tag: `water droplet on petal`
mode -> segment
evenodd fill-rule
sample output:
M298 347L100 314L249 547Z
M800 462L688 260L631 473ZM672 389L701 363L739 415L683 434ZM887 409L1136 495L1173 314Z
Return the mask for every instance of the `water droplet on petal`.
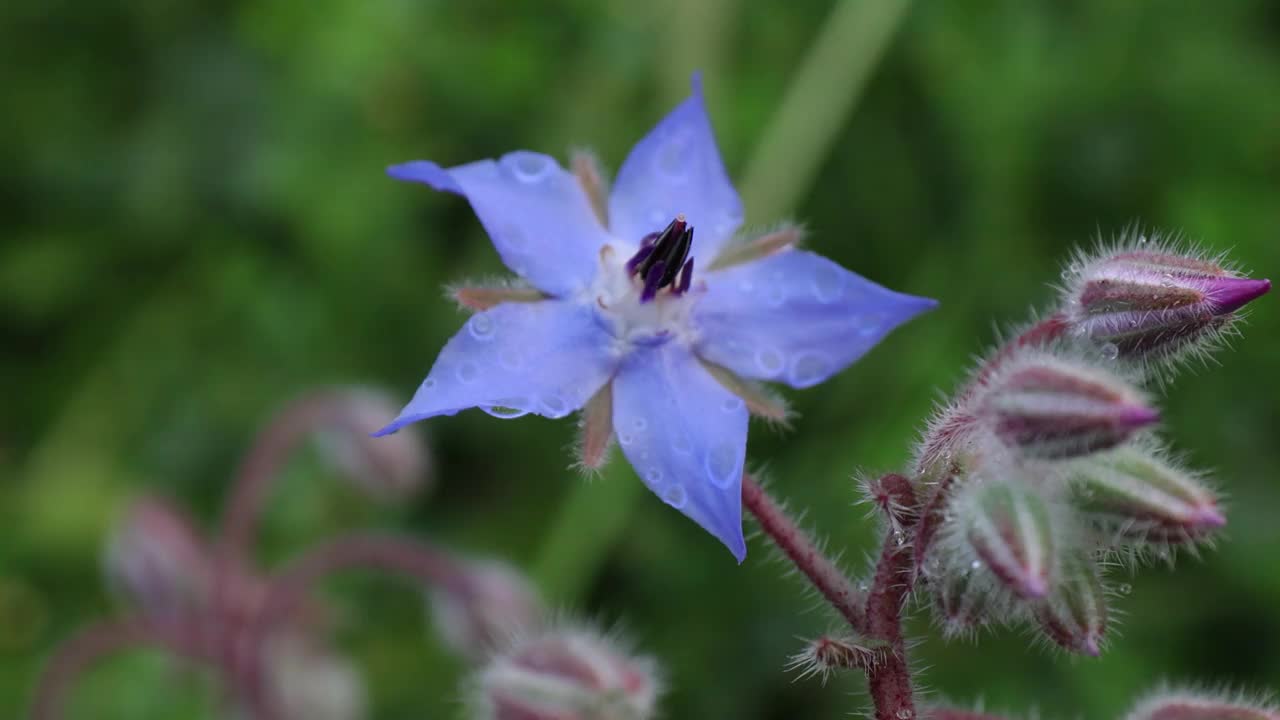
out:
M479 369L475 363L468 361L458 367L455 374L457 379L464 384L469 384L475 382L479 374Z
M564 398L559 395L551 394L540 397L540 403L545 415L553 417L561 417L568 413L569 408Z
M743 400L735 396L730 397L726 398L722 404L722 409L726 412L732 413L740 411L744 406Z
M437 384L435 378L427 378L424 382L422 386L423 390L431 390L435 388Z
M789 375L791 382L798 387L809 387L822 381L829 376L833 368L833 364L829 357L816 351L808 351L799 354L793 358L790 366Z
M781 353L777 350L771 347L766 347L758 350L755 355L755 361L758 369L764 374L768 376L774 376L782 370L784 365L784 359Z
M670 505L678 509L683 508L687 502L687 494L683 486L678 484L673 484L666 489L662 495L663 500Z
M509 347L503 349L499 354L499 361L503 368L513 371L521 369L523 365L523 359L519 352L513 348Z
M822 264L815 270L812 280L811 285L814 296L820 303L827 304L834 302L840 298L844 291L845 277L838 269L830 265Z
M657 483L662 479L663 473L661 469L655 468L651 468L645 472L645 478L648 483Z
M638 417L632 421L633 428L638 432L644 432L648 426L646 418Z
M1103 357L1109 360L1113 360L1119 357L1119 347L1114 343L1108 342L1101 346L1100 351Z
M689 455L692 451L692 445L687 436L680 434L675 437L671 443L671 448L677 453L683 455Z
M506 419L516 418L528 414L529 411L522 409L528 405L528 401L523 398L505 398L497 401L491 405L482 405L481 409L491 416Z
M625 446L629 445L634 441L634 437L630 434L625 432L618 435L618 440L620 444Z
M708 452L705 463L709 478L714 486L720 488L728 488L739 476L739 453L731 443L718 444Z
M779 307L784 304L787 298L787 293L786 286L780 282L774 281L766 288L766 301L769 306L774 308Z
M683 180L687 173L687 143L685 139L680 137L674 137L667 140L659 150L654 161L658 170L670 180Z
M524 183L535 183L546 179L552 172L554 165L554 161L546 155L525 151L517 151L505 155L502 159L503 163L517 180Z
M983 563L977 560L971 561L970 568L972 570L978 570L983 567Z
M493 338L495 330L495 325L493 319L488 315L483 313L473 316L468 322L468 329L471 336L477 340L482 341L487 341Z

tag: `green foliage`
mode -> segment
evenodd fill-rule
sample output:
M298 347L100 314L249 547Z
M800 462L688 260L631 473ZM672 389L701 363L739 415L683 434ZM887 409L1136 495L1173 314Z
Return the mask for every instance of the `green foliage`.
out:
M503 271L464 201L386 179L384 165L420 157L451 165L524 147L558 153L586 143L616 169L629 146L683 94L689 70L705 67L710 109L731 174L740 178L831 2L445 2L394 0L239 1L223 3L7 3L0 7L0 365L6 389L0 431L0 708L22 707L45 654L78 624L112 610L98 573L101 537L123 502L143 488L175 495L211 522L241 453L267 414L305 387L332 382L376 382L407 398L461 319L438 290L445 282ZM800 417L789 434L754 426L749 458L768 465L776 488L853 561L871 547L871 530L854 501L853 471L901 467L917 422L1001 327L1052 298L1047 287L1074 246L1138 221L1225 249L1260 277L1274 275L1280 187L1280 9L1275 2L1041 2L917 4L910 8L811 183L795 192L814 249L888 287L940 298L943 307L903 329L820 391L791 393ZM264 560L343 527L401 526L453 546L499 555L558 579L551 601L625 624L642 648L665 660L671 687L667 718L840 718L858 707L853 678L795 683L780 670L801 636L827 629L757 542L741 568L712 539L648 494L602 486L637 481L624 466L590 486L567 468L571 424L465 414L425 424L439 465L434 495L396 510L351 510L351 497L303 461L280 490ZM1008 634L984 635L978 648L930 637L917 652L928 685L955 698L984 696L992 707L1039 707L1055 717L1116 717L1138 692L1166 676L1265 684L1280 676L1280 555L1275 554L1280 446L1275 443L1280 310L1264 298L1220 368L1182 376L1165 404L1169 432L1234 497L1227 544L1176 572L1144 571L1132 580L1123 635L1099 661L1065 662ZM456 716L460 667L423 630L419 603L392 585L358 586L334 597L344 605L342 643L366 669L377 718ZM198 679L186 684L143 655L106 666L81 689L80 718L185 718L212 691ZM570 492L626 500L617 543L555 525ZM554 534L558 556L538 559L538 544ZM822 103L801 113L829 125Z

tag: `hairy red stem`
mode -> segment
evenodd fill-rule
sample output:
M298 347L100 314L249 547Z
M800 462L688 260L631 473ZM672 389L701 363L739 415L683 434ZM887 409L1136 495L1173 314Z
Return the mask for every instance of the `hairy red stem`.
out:
M912 544L907 541L903 533L891 530L886 536L867 603L867 632L871 637L887 641L891 650L881 662L867 670L869 691L875 703L875 720L904 720L915 717L915 711L911 675L907 662L902 631L902 609L913 584L912 572L913 564Z
M744 474L742 480L742 497L744 505L756 518L765 534L774 542L832 606L857 632L866 632L866 617L861 604L861 596L846 575L818 548L816 544L763 489L750 475Z

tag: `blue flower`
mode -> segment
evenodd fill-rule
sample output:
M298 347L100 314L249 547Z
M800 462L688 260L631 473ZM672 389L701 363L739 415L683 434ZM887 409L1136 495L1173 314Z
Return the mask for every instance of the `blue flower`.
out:
M648 488L723 542L740 562L745 557L740 492L748 427L747 403L707 370L710 363L747 380L777 382L800 388L816 385L851 364L900 324L935 305L935 301L892 292L815 254L787 246L723 268L712 263L730 244L743 219L742 204L723 167L695 75L692 94L634 147L619 171L605 208L596 211L582 183L549 156L524 150L447 169L423 160L390 167L389 175L460 195L468 200L507 266L543 294L531 302L502 302L472 316L444 348L418 392L382 435L423 419L476 407L501 418L532 413L557 419L583 408L602 388L612 392L612 427L625 455Z

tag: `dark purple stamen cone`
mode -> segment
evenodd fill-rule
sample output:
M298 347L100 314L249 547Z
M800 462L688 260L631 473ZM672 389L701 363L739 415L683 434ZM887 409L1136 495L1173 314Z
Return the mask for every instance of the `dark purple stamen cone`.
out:
M693 240L693 228L688 225L683 215L678 215L661 233L651 234L645 237L639 250L627 263L628 271L639 276L644 281L644 289L641 296L641 302L651 301L662 288L671 287L677 295L687 289L691 281L692 263L689 255Z

